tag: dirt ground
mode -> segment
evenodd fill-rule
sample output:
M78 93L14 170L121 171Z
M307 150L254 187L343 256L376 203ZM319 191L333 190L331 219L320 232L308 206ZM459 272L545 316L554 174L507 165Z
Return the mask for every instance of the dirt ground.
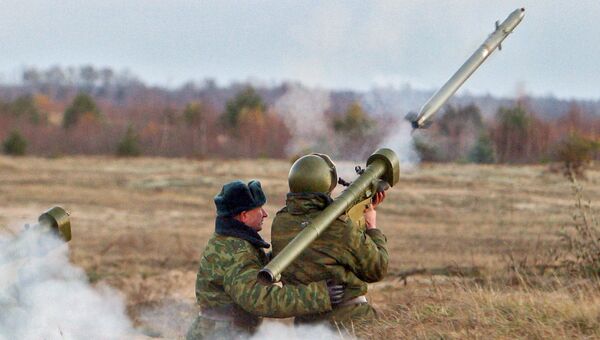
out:
M214 210L212 199L223 183L235 179L260 179L268 196L267 210L272 216L284 203L290 162L275 160L199 160L146 158L122 159L108 157L16 158L0 156L0 224L7 232L17 232L25 222L30 222L50 206L61 205L71 212L73 239L70 243L72 262L85 270L92 284L110 284L124 294L130 314L138 326L153 334L168 337L181 336L195 312L194 287L196 266L206 241L213 230ZM444 306L459 309L460 296L467 296L474 301L497 301L488 292L465 289L464 281L497 276L507 271L511 263L522 261L544 261L549 251L556 247L561 229L571 222L574 202L572 186L562 175L549 172L546 166L516 166L444 164L423 164L410 173L401 173L400 183L389 191L388 198L378 211L379 226L387 236L391 260L387 279L370 287L369 298L378 309L401 318L406 318L428 306ZM529 333L485 333L486 326L475 326L473 334L463 321L449 327L444 321L424 321L421 317L410 329L396 335L463 337L529 335ZM586 198L597 203L600 199L600 170L592 169L583 185ZM265 223L264 237L269 240L270 220ZM418 330L432 322L436 331ZM429 314L441 318L446 312L435 310ZM354 164L340 163L351 170ZM411 271L420 275L402 276ZM512 295L498 301L511 301ZM163 320L163 325L157 326L156 319ZM544 295L541 301L552 298Z

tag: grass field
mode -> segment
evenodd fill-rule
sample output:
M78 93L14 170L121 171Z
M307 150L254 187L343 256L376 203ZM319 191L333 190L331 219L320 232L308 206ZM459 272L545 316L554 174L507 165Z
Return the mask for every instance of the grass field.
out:
M438 165L423 164L411 173L402 173L400 183L389 192L387 200L378 210L379 226L387 236L391 259L388 278L370 286L369 298L384 316L382 321L366 329L354 330L357 335L394 338L545 338L600 337L600 285L593 280L571 278L557 274L531 275L531 270L554 264L549 252L559 247L559 231L571 224L575 201L571 184L559 174L549 172L546 166L491 166L450 164ZM180 336L194 316L194 285L197 262L208 236L212 233L214 216L212 198L224 182L234 179L260 179L268 195L267 211L272 215L284 204L290 162L273 160L247 160L121 159L98 157L74 157L50 159L0 157L0 224L9 232L17 232L24 222L34 220L40 212L53 205L60 205L72 212L73 240L70 244L72 262L85 270L92 284L110 284L124 294L130 315L137 325L152 334L168 337ZM594 202L600 201L600 169L592 169L582 184L584 196ZM270 219L262 235L269 239ZM341 163L341 167L352 168L350 163Z

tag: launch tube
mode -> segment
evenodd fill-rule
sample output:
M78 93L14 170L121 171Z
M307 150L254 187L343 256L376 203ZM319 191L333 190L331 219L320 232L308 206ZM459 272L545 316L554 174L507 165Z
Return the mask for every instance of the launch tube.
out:
M406 117L411 123L414 128L424 128L430 125L430 119L447 101L457 90L488 57L497 47L501 46L502 41L508 36L521 21L524 16L525 8L519 8L512 12L501 24L497 25L496 29L443 86L427 101L418 114L411 113Z
M20 233L11 241L3 245L2 252L2 256L0 256L0 266L12 262L19 261L26 257L22 254L25 241L29 243L35 242L37 248L36 253L39 256L44 256L55 247L59 243L47 242L42 242L48 233L56 236L65 242L69 242L72 237L71 231L70 216L68 212L62 207L56 206L49 209L40 215L36 224L32 225L26 224L24 230ZM24 234L26 230L34 231L33 237L29 237Z
M58 236L64 240L65 242L69 242L72 238L71 234L70 215L63 207L56 206L49 209L40 215L38 219L39 224L41 227L48 228L54 232Z
M399 161L396 154L390 149L383 148L378 150L369 157L365 171L341 194L294 238L275 258L259 272L258 277L259 281L263 283L273 283L279 281L281 274L289 264L293 261L320 235L326 230L333 221L344 213L351 207L356 204L358 199L362 197L367 190L371 190L373 182L378 179L383 180L393 186L399 181Z

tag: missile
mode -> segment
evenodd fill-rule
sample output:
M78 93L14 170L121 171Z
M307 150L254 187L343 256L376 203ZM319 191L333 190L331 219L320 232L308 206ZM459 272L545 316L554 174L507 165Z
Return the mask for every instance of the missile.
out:
M501 50L501 44L505 38L509 35L522 20L524 16L525 8L519 8L514 11L500 24L496 21L496 28L483 43L436 93L423 105L418 114L413 112L407 114L405 118L411 122L413 129L426 128L431 125L431 118L448 100L458 89L477 69L497 47Z

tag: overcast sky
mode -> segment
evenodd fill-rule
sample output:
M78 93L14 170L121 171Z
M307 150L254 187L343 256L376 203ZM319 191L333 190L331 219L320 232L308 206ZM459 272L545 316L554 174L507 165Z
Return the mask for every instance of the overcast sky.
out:
M27 0L0 1L0 45L0 81L15 81L24 67L77 66L90 64L99 67L108 66L118 70L126 68L148 83L177 86L188 80L200 81L205 78L214 78L221 86L233 81L251 80L272 83L284 80L296 80L308 85L328 88L365 90L375 86L403 86L406 82L419 89L435 89L442 85L492 31L496 20L503 20L517 7L526 7L525 18L503 45L501 53L495 52L467 82L463 88L475 93L513 96L519 91L537 95L553 94L562 98L600 98L600 1L584 0L573 2L543 0L535 1L433 1L303 1L269 0L260 1L58 0L33 1Z

